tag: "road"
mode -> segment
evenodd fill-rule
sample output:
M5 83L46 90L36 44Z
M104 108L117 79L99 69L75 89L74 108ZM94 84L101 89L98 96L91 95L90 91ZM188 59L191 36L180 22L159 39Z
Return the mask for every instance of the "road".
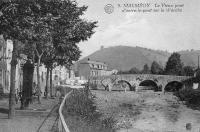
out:
M97 105L98 110L103 113L104 116L113 116L117 121L116 128L118 132L176 132L186 132L189 130L193 132L200 132L200 111L188 108L174 96L171 94L155 93L152 91L135 93L130 91L126 92L122 92L114 91L110 92L106 91L99 91L95 90L97 91L92 91L96 98L95 100ZM187 129L186 127L187 124Z
M57 112L57 108L59 100L58 98L54 99L46 99L42 98L41 104L39 104L36 102L35 102L29 106L29 110L21 111L19 115L19 112L16 112L16 117L13 119L8 119L8 99L4 99L0 100L0 132L44 132L54 132L58 114ZM43 113L45 114L41 114L40 111L37 112L30 109L41 109L41 111L46 110L48 111L46 112ZM19 110L20 104L17 104L16 106Z

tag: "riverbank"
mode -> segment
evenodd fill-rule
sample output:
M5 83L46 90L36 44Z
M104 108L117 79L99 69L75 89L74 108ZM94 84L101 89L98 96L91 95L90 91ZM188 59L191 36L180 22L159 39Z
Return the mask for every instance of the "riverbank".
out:
M200 128L200 111L191 109L185 106L182 102L178 101L176 97L171 94L155 93L150 91L146 92L137 92L139 93L129 91L125 93L126 92L110 91L112 92L93 90L92 92L96 97L95 101L97 105L97 109L102 112L104 116L113 116L117 122L115 126L118 132L138 132L142 131L145 132L165 132L169 131L182 132L189 130L193 132L199 132Z
M67 98L65 106L63 110L63 114L65 118L66 123L70 131L71 132L114 132L113 125L114 127L115 121L111 118L113 117L100 118L103 116L102 115L96 108L96 104L94 103L94 99L95 97L86 89L82 89L78 90L73 90L72 94L69 95L69 98Z

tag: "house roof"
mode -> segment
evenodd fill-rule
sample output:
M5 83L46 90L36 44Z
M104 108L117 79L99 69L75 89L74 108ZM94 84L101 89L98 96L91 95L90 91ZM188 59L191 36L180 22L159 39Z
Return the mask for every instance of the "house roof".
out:
M100 65L107 66L107 64L102 62L96 61L87 61L80 64L95 64Z

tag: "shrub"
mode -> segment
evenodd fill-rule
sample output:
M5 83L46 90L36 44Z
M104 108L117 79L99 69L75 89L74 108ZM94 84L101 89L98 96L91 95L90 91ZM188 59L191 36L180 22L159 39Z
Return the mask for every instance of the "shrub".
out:
M102 120L102 125L104 128L111 129L115 127L115 124L118 122L112 117L108 117Z
M200 98L200 90L189 89L189 88L187 89L182 89L177 92L174 93L174 95L178 97L181 101L185 101L186 103L186 105L194 107L200 106L200 100L199 102Z
M54 88L55 90L60 92L61 94L61 96L66 96L64 95L72 90L70 87L64 86L55 86Z
M70 94L70 95L66 102L66 106L63 112L66 117L70 116L69 115L73 117L77 117L79 119L73 123L69 125L73 128L76 127L80 128L83 132L94 132L92 131L99 132L110 132L114 131L114 127L116 122L112 117L108 117L103 119L101 118L102 114L99 112L98 112L95 104L94 101L95 96L93 96L88 88L84 88L86 89L73 90L72 94ZM76 122L83 122L85 122L78 125L80 126L76 126Z
M86 89L82 89L80 90L74 90L70 97L66 100L68 100L70 101L67 101L66 106L67 106L66 110L71 114L80 115L78 116L88 117L93 113L94 113L96 109L96 105L95 107L93 100L93 96L90 95Z

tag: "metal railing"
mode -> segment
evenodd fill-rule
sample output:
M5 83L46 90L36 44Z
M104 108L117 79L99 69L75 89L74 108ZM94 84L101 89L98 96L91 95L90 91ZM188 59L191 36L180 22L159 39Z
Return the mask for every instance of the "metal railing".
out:
M59 113L58 126L58 132L70 132L68 127L65 121L65 119L62 113L64 105L65 105L66 100L73 91L72 89L70 92L66 94L60 105L59 109ZM73 89L76 89L83 88L83 86L72 86L66 85L69 87Z
M59 113L58 128L58 132L70 132L64 118L63 113L62 115L63 108L65 104L65 102L67 98L72 92L73 90L70 91L70 92L65 95L64 99L63 99L59 108Z

